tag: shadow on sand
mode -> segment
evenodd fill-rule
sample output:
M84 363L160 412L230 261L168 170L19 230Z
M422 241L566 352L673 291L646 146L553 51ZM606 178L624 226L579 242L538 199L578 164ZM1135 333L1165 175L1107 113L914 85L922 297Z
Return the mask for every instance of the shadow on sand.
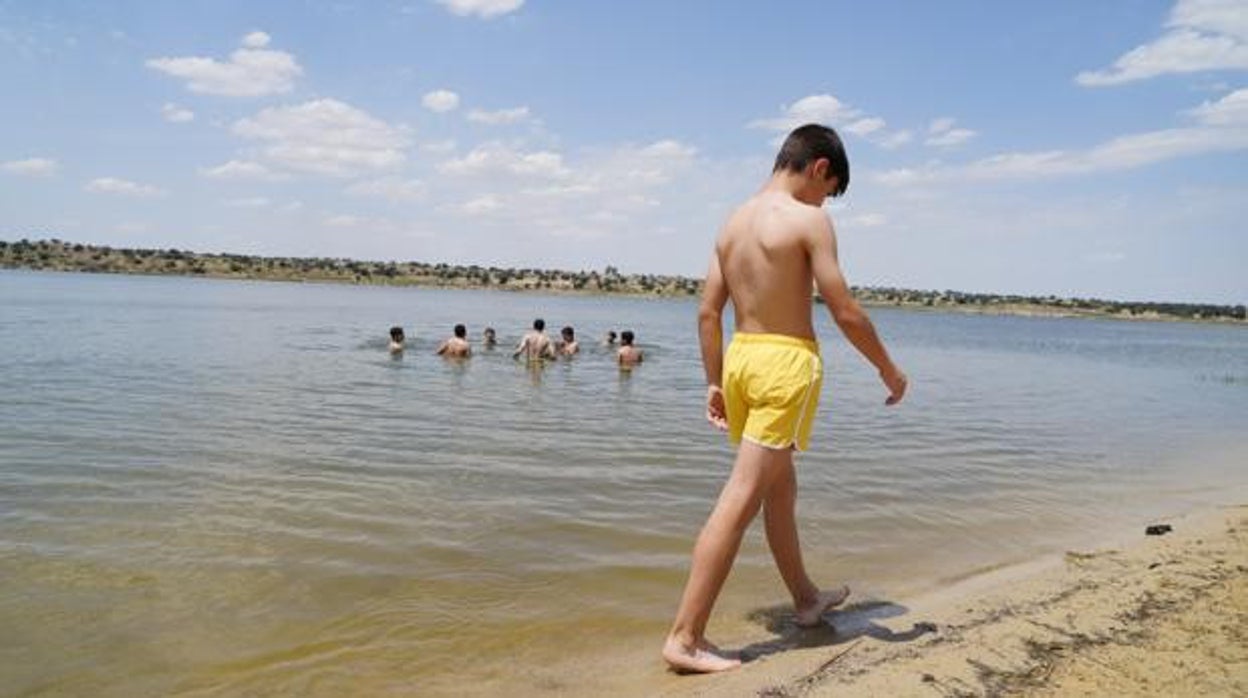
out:
M936 632L935 624L923 621L913 623L910 629L899 632L875 623L880 619L904 616L909 610L905 607L888 601L866 600L844 606L824 614L822 625L812 628L803 628L796 625L791 605L774 606L752 611L747 619L760 624L778 637L770 640L753 643L740 649L739 656L743 662L750 662L769 655L796 649L842 645L863 637L869 637L885 642L895 643L912 641L928 633Z

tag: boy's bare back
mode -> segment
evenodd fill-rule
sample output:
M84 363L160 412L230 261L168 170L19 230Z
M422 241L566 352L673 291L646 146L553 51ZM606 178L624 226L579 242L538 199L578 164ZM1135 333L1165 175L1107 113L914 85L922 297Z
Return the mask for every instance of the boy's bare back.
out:
M790 196L778 192L764 191L751 198L731 216L717 239L716 252L722 276L733 305L737 331L781 334L812 339L814 335L811 319L812 280L809 243L814 218L823 215L820 210L797 201Z
M779 334L809 339L815 339L811 316L813 282L818 282L818 288L833 310L851 298L836 261L835 238L830 220L821 208L798 200L786 192L764 189L746 202L730 217L717 239L715 255L723 282L733 303L736 331Z

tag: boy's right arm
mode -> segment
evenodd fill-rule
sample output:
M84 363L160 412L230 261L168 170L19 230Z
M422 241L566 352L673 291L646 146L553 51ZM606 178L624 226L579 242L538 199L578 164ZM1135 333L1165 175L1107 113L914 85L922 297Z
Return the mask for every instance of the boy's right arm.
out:
M810 254L812 273L819 292L840 330L856 349L876 367L882 380L890 394L885 403L891 405L901 401L907 387L907 378L892 361L868 316L853 296L839 267L837 256L835 234L830 219L820 210L810 240Z

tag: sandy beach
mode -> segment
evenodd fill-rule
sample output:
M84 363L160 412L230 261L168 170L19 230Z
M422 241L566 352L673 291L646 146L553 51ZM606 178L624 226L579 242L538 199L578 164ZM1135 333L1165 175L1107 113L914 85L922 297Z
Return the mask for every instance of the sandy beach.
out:
M745 645L745 656L752 659L738 672L715 676L679 677L669 674L652 691L663 696L984 696L1007 695L1062 696L1227 696L1248 694L1248 504L1200 512L1162 521L1174 529L1164 536L1146 536L1142 525L1135 539L1096 549L1067 551L1065 557L997 571L962 582L936 596L915 600L906 607L863 599L827 616L830 626L815 631L798 631L784 608L762 613L759 618L775 636L774 640Z

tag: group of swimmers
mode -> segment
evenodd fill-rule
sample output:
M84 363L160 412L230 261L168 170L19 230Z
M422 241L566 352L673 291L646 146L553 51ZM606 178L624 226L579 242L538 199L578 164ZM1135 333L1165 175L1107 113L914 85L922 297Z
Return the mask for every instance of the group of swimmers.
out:
M545 322L542 318L534 319L532 328L527 331L512 354L513 359L523 358L532 364L559 358L570 358L579 353L580 347L573 326L562 327L559 340L553 340L545 333ZM615 348L616 361L622 368L632 368L643 361L643 351L635 345L635 336L632 330L625 330L619 333L617 347L617 333L610 329L602 339L602 347ZM467 327L463 324L455 324L452 335L439 344L435 354L450 358L466 358L472 356L472 346L467 336ZM393 354L401 354L405 349L406 338L402 326L390 327L389 351ZM486 350L494 350L498 344L495 329L487 326L482 332L481 345Z

